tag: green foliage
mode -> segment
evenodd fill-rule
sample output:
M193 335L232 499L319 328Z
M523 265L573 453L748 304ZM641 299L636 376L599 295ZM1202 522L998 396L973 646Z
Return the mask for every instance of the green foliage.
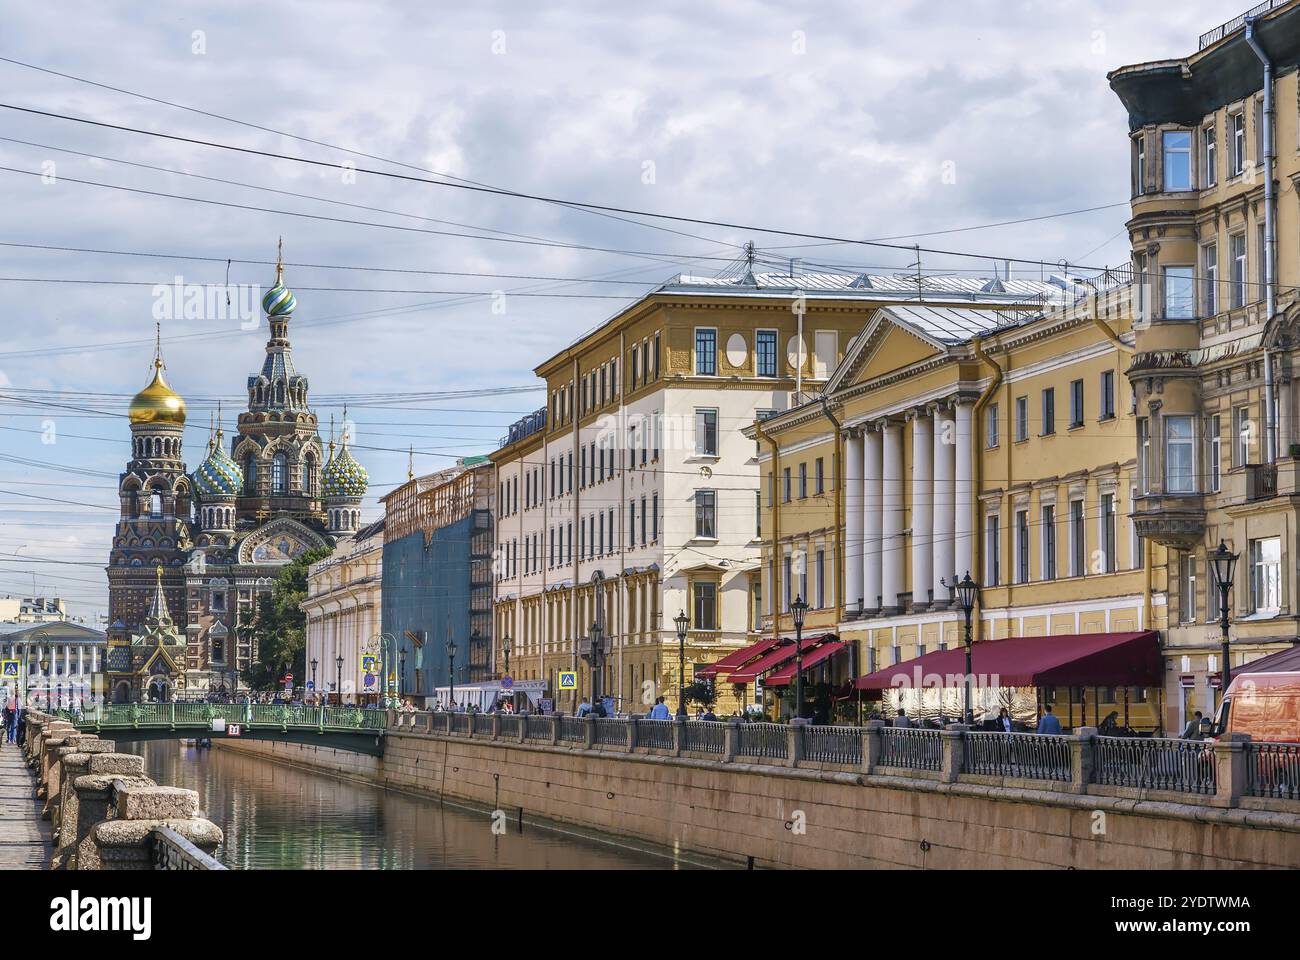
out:
M683 689L684 698L687 703L697 703L706 708L710 708L717 702L718 692L714 683L706 679L696 679Z
M310 565L328 557L332 551L327 547L306 552L280 569L270 593L259 596L256 615L251 628L257 647L257 657L249 669L243 672L243 679L252 689L267 690L277 687L286 672L292 673L297 685L305 675L305 613L299 608L307 593L307 573Z

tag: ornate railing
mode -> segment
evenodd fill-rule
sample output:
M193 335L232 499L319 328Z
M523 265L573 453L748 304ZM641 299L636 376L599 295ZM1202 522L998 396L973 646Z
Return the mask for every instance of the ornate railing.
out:
M724 739L726 723L718 721L689 720L684 724L683 735L683 749L687 751L723 754L725 743Z
M499 718L500 722L500 735L502 738L519 739L521 728L524 718L520 716L512 714L501 714Z
M551 742L554 737L554 718L550 717L529 715L523 718L525 725L525 738L530 741L540 741Z
M1071 763L1069 742L1061 737L1022 733L966 732L965 739L964 771L970 773L1042 780L1067 781L1071 780Z
M211 731L213 720L223 720L228 724L242 724L250 727L342 731L382 731L388 727L388 711L350 707L239 703L215 704L200 702L174 702L150 704L106 704L78 715L63 713L82 729L175 729L181 732Z
M942 747L941 730L886 727L881 730L882 738L879 766L908 769L937 771L941 769L942 757Z
M451 715L451 732L454 734L467 735L470 733L472 721L472 715L468 714L455 713Z
M770 723L741 723L737 732L736 754L740 757L757 757L784 760L788 758L788 727L782 724Z
M673 721L669 720L642 719L635 719L638 747L651 749L674 750Z
M803 757L809 761L856 765L861 764L863 736L860 728L840 726L810 725L801 726L803 742Z
M1216 763L1213 742L1173 739L1135 739L1098 736L1093 741L1094 750L1092 782L1105 785L1162 790L1205 795L1215 794L1217 786Z
M571 716L564 716L559 718L560 727L559 732L559 740L569 742L580 742L585 741L585 723L584 719Z
M626 720L609 718L595 718L594 744L617 746L626 748L628 743L628 724Z
M167 827L154 828L151 834L151 851L154 870L227 870L225 866L201 850L174 830Z
M477 736L491 736L494 732L494 716L486 714L473 714L472 719L473 733Z
M1247 756L1245 793L1249 796L1300 800L1300 744L1284 743L1251 742L1245 745Z

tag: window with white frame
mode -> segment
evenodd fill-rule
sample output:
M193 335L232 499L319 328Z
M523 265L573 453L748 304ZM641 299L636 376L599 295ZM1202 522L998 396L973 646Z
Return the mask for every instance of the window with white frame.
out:
M696 522L695 537L712 539L717 537L716 516L716 491L710 490L697 490L695 494Z
M1070 526L1071 576L1083 576L1087 573L1086 556L1086 535L1084 501L1080 499L1070 501Z
M695 454L701 456L718 456L718 410L714 408L696 408L695 413Z
M717 331L713 329L697 329L695 335L695 348L696 358L695 371L697 375L717 375Z
M1100 377L1099 420L1106 420L1114 418L1116 414L1115 407L1115 376L1113 370L1108 369L1101 372Z
M1232 175L1236 176L1242 174L1246 165L1246 143L1244 113L1238 112L1229 117L1232 133Z
M1149 492L1150 438L1150 421L1146 418L1138 418L1137 423L1138 451L1137 473L1138 481L1138 489L1144 494Z
M1084 420L1084 382L1081 378L1070 382L1070 428L1082 427Z
M1195 622L1196 618L1197 574L1197 560L1194 554L1190 552L1185 552L1180 555L1180 591L1179 622L1184 624Z
M1210 317L1217 313L1219 304L1217 270L1218 266L1217 261L1218 256L1217 243L1213 242L1202 246L1202 290L1203 316Z
M1027 440L1028 436L1028 400L1026 396L1015 398L1015 442L1021 442Z
M1192 133L1187 130L1164 131L1163 137L1164 191L1184 191L1192 189L1192 166L1191 162L1192 144Z
M1195 282L1194 278L1195 268L1191 266L1165 266L1163 270L1164 286L1164 318L1175 320L1195 318Z
M825 550L817 549L815 556L815 560L817 591L817 601L816 605L818 609L825 609L827 605Z
M1144 135L1140 132L1134 139L1134 160L1133 164L1134 178L1134 195L1141 195L1145 193L1146 187L1146 148Z
M1214 186L1217 181L1217 124L1212 121L1202 128L1203 155L1202 164L1202 186L1206 188Z
M1105 573L1115 572L1117 568L1117 519L1115 505L1115 495L1111 493L1103 493L1100 500L1100 518L1102 559Z
M1195 493L1194 444L1193 418L1189 416L1169 416L1164 419L1165 427L1165 493Z
M990 586L997 586L1000 582L1000 538L999 515L990 513L986 518L986 535L985 539L986 549L986 583Z
M1027 510L1018 510L1016 514L1016 582L1021 584L1028 583L1030 579L1029 548L1029 515Z
M1235 407L1233 412L1234 428L1234 466L1243 466L1250 463L1254 445L1255 427L1251 407L1247 405Z
M1249 301L1246 238L1244 234L1235 234L1229 239L1231 262L1231 306L1235 308L1242 307Z
M762 377L776 377L778 373L777 350L777 332L773 330L761 330L756 332L756 375Z
M1041 408L1042 420L1041 435L1045 436L1055 434L1055 395L1054 388L1045 388L1041 394Z
M1207 448L1209 491L1216 493L1221 491L1221 416L1214 415L1209 418L1207 429L1207 435L1208 439Z
M994 403L989 405L986 411L986 444L988 448L995 448L999 446L999 431L998 404Z
M1057 546L1056 529L1054 512L1055 508L1054 504L1046 504L1041 506L1041 522L1042 556L1040 566L1042 580L1050 581L1055 580L1057 573Z
M1251 601L1253 613L1261 614L1277 613L1280 609L1281 599L1281 539L1277 537L1254 539L1250 544L1251 576Z

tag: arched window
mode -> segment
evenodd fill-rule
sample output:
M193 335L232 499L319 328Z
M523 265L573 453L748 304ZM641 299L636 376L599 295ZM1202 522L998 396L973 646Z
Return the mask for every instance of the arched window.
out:
M149 506L150 517L159 518L163 516L163 500L161 494L156 491L150 493Z
M282 494L286 492L287 469L287 456L283 453L276 453L273 459L272 466L272 482L273 492L277 494Z
M312 457L306 456L302 463L302 489L305 495L314 495L315 492L312 480L312 472L314 461Z
M251 454L245 459L244 472L244 487L246 492L251 495L256 493L257 473L257 462L255 457Z
M215 636L212 640L212 651L211 658L214 663L224 663L224 638Z

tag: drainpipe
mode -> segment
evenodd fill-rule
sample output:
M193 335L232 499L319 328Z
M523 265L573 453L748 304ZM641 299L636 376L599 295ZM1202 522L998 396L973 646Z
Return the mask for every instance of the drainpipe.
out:
M1004 370L983 350L981 337L973 337L971 343L973 355L981 362L991 367L993 371L993 379L977 398L972 414L971 442L973 447L972 456L972 558L977 572L983 568L983 535L984 527L979 512L979 497L982 486L982 414L988 403L1002 384ZM976 612L972 612L972 630L974 639L979 639L981 621ZM1006 442L1009 448L1012 441L1008 436Z
M842 425L831 412L830 402L823 394L820 398L824 414L833 426L834 436L834 457L835 547L835 576L837 607L836 623L841 622L846 614L844 575L844 568L847 558L847 553L845 549L843 528L844 518L843 482L846 475L843 462Z
M1264 363L1266 403L1266 457L1269 464L1275 463L1278 451L1275 391L1271 350L1268 344L1268 334L1273 325L1276 307L1275 286L1276 235L1274 176L1275 152L1273 124L1274 108L1273 97L1274 75L1273 65L1254 36L1255 18L1247 18L1245 28L1245 41L1263 64L1263 146L1265 157L1265 279L1266 311L1263 359Z
M780 499L777 495L777 475L780 468L780 455L776 441L765 432L758 421L755 421L755 435L770 446L772 453L772 479L769 485L769 495L771 500L772 526L772 594L769 600L773 613L773 637L779 637L781 621L780 604L780 576L781 564L776 552L780 549L780 528L779 523Z

